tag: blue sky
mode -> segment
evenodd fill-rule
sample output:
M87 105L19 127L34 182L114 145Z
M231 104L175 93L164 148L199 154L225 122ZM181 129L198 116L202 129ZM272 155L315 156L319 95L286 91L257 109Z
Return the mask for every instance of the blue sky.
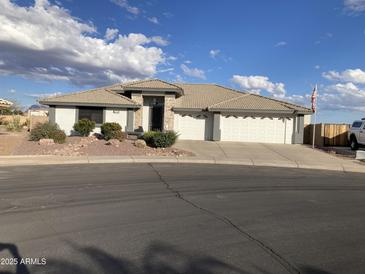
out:
M121 0L87 1L66 0L52 1L16 1L0 0L0 97L15 100L24 106L34 104L39 97L70 92L118 82L152 77L172 81L216 83L231 87L306 105L310 103L309 97L314 84L318 82L320 94L318 120L324 122L350 122L365 115L365 0L293 0L219 1Z

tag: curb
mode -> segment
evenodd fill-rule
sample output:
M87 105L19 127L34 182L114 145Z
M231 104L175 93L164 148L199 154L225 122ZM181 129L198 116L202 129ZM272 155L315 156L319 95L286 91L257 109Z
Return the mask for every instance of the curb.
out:
M80 164L113 164L150 163L179 164L202 164L225 165L247 166L268 167L294 168L299 169L326 170L332 171L365 173L365 166L355 162L350 162L346 165L341 164L330 166L325 166L311 165L288 161L274 162L269 162L253 160L249 159L245 160L236 160L230 159L224 160L211 158L207 159L201 158L182 158L165 156L159 157L137 156L106 156L85 156L63 157L62 156L56 157L52 155L39 156L35 155L31 155L27 156L0 156L0 167L15 166L55 165Z

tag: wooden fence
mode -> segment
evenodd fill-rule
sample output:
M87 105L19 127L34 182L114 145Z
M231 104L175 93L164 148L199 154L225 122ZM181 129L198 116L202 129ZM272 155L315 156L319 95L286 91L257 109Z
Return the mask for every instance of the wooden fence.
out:
M350 126L349 124L316 124L315 145L319 147L328 146L348 146L349 144L347 135L349 130ZM312 144L313 140L313 124L305 126L304 132L304 144Z

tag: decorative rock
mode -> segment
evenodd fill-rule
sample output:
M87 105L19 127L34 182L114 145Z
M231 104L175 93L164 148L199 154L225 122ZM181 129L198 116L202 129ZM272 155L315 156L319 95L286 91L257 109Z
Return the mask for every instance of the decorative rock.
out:
M145 148L147 145L145 141L141 139L139 139L135 141L134 144L136 147L141 148Z
M54 144L54 140L52 139L40 139L39 141L39 145L52 145Z
M111 139L105 143L107 144L105 145L111 145L117 147L119 147L120 143L120 141L116 139Z

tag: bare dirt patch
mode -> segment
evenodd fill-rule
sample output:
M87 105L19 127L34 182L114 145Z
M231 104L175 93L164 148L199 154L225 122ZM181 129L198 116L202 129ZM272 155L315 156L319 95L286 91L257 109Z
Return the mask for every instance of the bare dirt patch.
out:
M144 148L139 148L134 145L134 140L125 140L120 142L118 146L114 145L107 145L107 141L92 136L88 137L78 137L67 137L65 144L41 145L37 142L30 141L25 138L21 144L14 149L13 155L48 155L71 156L121 156L125 155L148 156L174 156L178 157L183 156L193 156L192 152L189 152L174 148L159 148L157 149L148 147Z
M5 128L6 127L1 126L0 129L0 155L2 156L11 155L14 150L26 140L27 136L27 132L24 131L20 132L7 132Z

